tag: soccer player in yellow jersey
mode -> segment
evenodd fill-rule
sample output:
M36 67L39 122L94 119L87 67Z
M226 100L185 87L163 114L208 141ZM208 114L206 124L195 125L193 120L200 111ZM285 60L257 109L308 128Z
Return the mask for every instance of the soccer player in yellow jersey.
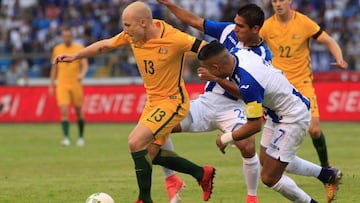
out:
M78 59L89 57L106 52L110 50L130 44L147 93L147 101L142 114L138 123L129 136L128 143L135 166L137 181L140 190L137 203L148 203L152 202L151 193L151 182L152 164L156 164L181 172L192 175L198 182L204 191L203 200L208 201L210 197L212 190L213 179L215 174L215 169L210 166L201 167L179 156L172 151L165 150L159 148L164 145L171 131L180 121L186 117L189 110L189 98L182 78L184 54L189 51L197 52L205 43L174 28L163 21L154 19L153 20L150 8L143 2L137 1L127 6L124 10L122 16L122 20L124 31L109 39L105 39L97 42L73 54L61 54L55 58L54 63L65 62L71 62Z
M54 95L55 79L57 79L56 95L57 103L60 109L61 113L61 123L63 131L64 137L65 137L62 143L65 147L70 145L69 132L69 106L70 104L74 105L75 112L76 112L78 128L79 128L79 137L77 143L78 146L83 146L84 144L83 134L84 128L84 116L82 111L83 97L83 93L81 81L85 76L88 70L88 61L84 58L85 59L76 60L70 63L53 64L51 69L50 76L49 94ZM54 57L62 53L73 53L83 49L82 45L73 43L73 36L71 31L68 27L61 32L63 43L62 43L54 47L52 55L54 59Z
M272 0L272 4L275 14L266 20L259 33L268 45L273 55L273 65L277 68L282 70L288 79L302 94L310 99L312 117L309 132L311 136L322 166L325 167L330 167L327 154L327 149L324 135L320 128L319 119L319 114L315 92L312 83L312 74L310 56L310 40L313 39L326 45L336 61L330 64L342 69L347 68L348 64L344 61L341 49L334 39L332 38L313 21L305 15L291 9L291 0ZM332 187L327 187L328 198L328 202L332 201L336 189L333 184Z

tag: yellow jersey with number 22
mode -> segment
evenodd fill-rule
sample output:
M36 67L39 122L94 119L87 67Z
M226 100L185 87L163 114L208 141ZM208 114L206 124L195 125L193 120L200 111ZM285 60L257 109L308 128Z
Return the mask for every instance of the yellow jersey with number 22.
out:
M286 24L281 24L275 15L272 16L265 21L263 26L260 31L260 35L267 44L273 54L273 58L272 62L275 67L283 71L289 81L296 87L312 82L312 74L310 56L310 38L321 39L323 33L320 27L312 20L308 17L298 12L293 11L291 20Z

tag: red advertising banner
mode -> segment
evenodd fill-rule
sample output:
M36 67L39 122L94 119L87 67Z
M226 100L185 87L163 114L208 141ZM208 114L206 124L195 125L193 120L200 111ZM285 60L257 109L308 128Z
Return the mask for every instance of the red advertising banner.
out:
M136 122L140 116L146 101L146 95L143 85L110 85L100 86L84 86L84 100L83 109L85 116L87 122ZM60 114L59 109L56 103L56 99L48 94L48 87L0 87L0 122L56 122L60 120ZM194 98L203 91L203 84L190 84L188 88L191 99ZM75 114L73 109L70 109L70 120L75 120Z
M146 96L145 91L142 85L100 85L96 86L84 86L84 102L83 109L87 122L136 122L139 118L146 100ZM0 122L58 122L60 119L60 115L55 98L49 95L47 87L0 87ZM332 121L360 121L360 83L344 82L335 82L331 83L315 83L315 87L317 95L321 118L321 120ZM186 85L191 98L196 98L198 94L202 93L204 84L200 83ZM70 117L71 121L75 119L74 111L70 110Z
M316 93L319 107L320 115L320 119L326 121L360 121L360 82L334 82L330 83L322 82L320 83L315 83Z

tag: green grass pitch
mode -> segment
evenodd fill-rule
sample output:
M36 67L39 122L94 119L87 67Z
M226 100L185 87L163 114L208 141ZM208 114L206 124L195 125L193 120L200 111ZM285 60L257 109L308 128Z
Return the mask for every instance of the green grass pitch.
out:
M87 124L86 129L86 146L82 148L75 147L77 128L75 124L71 124L72 146L65 148L60 145L61 137L60 124L0 124L0 203L83 203L89 195L95 192L105 192L111 195L117 203L130 203L135 201L137 196L137 187L133 167L127 144L127 136L135 124ZM246 190L242 173L240 153L234 148L228 148L226 155L222 155L215 145L215 137L217 132L193 134L185 133L172 136L176 151L181 155L201 165L214 165L217 169L217 173L214 183L214 190L210 202L217 203L240 203L245 201ZM360 202L360 123L321 123L326 136L330 160L333 166L340 168L344 174L342 184L335 203ZM299 186L320 202L325 202L325 191L323 185L316 178L292 176ZM181 194L183 203L195 203L202 202L202 192L194 179L188 175L180 174L179 176L185 180L187 187ZM152 195L155 203L164 203L168 202L164 184L163 174L159 166L153 166L153 178ZM258 194L260 203L279 203L288 202L280 195L259 183ZM297 155L318 164L318 159L309 137L307 137ZM260 136L256 135L258 149Z

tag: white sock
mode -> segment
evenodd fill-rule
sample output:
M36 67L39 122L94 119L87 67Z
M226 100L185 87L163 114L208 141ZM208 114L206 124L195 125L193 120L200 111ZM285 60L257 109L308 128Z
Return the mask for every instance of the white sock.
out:
M286 170L289 173L305 176L312 176L316 178L318 177L322 169L321 167L313 163L303 159L297 156L295 156L295 158L287 165Z
M243 173L247 187L248 193L248 195L255 196L257 195L257 190L259 177L260 171L260 163L257 154L251 158L243 158Z
M272 187L272 189L278 192L288 199L295 203L310 203L312 198L301 189L299 188L293 180L285 175L283 175L279 181Z
M169 150L174 151L174 147L171 139L170 136L167 140L166 144L161 147L162 149L166 149ZM165 177L166 178L176 173L175 172L175 171L172 170L164 167L161 167L164 173Z

